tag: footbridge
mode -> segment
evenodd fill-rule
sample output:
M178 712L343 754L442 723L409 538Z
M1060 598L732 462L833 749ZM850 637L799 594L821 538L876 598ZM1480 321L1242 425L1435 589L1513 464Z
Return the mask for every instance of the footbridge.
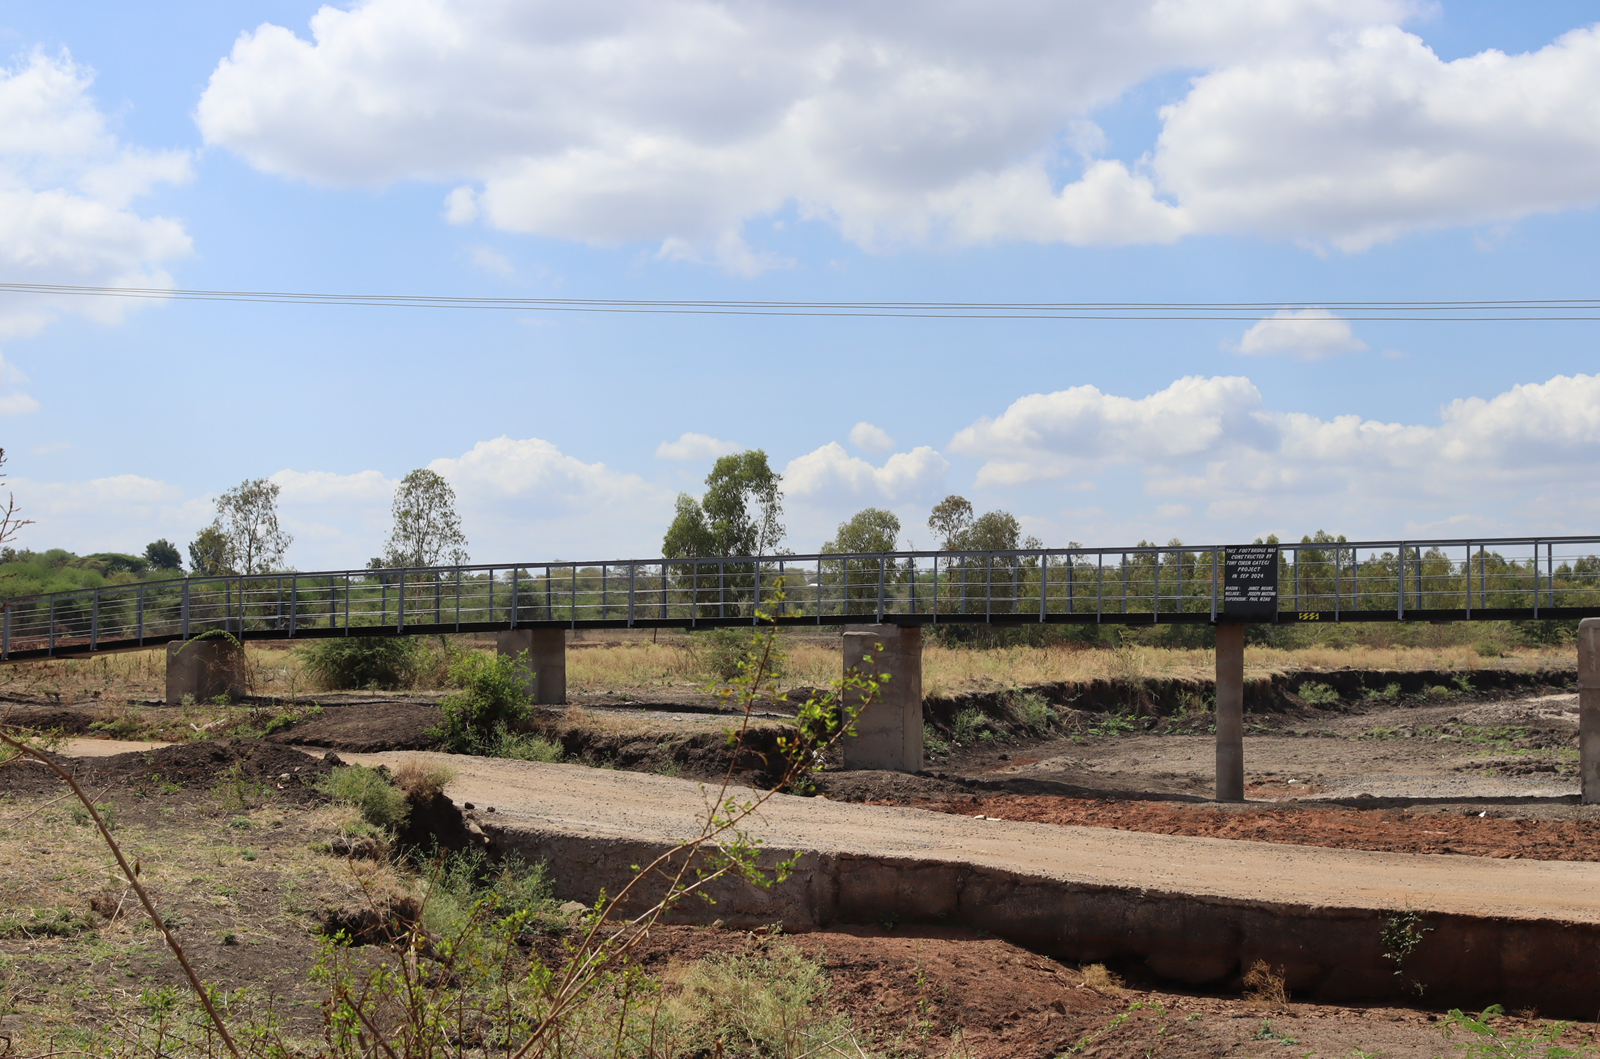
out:
M221 658L234 641L495 632L502 653L528 653L535 676L530 692L538 703L565 702L565 635L568 630L638 628L701 629L737 625L843 626L846 670L881 644L878 661L893 678L857 725L860 734L846 749L847 763L916 771L922 764L920 665L922 628L942 624L1211 624L1217 629L1218 798L1243 798L1242 728L1243 647L1245 624L1581 619L1582 751L1585 801L1600 797L1600 535L1127 547L599 560L179 577L6 599L0 614L0 662L83 656L168 644L168 697L234 687Z

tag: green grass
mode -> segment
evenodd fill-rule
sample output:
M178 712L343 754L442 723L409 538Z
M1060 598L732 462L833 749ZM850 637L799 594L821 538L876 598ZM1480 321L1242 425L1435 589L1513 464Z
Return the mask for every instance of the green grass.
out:
M385 772L359 765L350 765L337 768L317 784L318 789L333 799L356 807L366 822L374 827L395 830L404 825L409 813L409 805L404 793L395 787Z

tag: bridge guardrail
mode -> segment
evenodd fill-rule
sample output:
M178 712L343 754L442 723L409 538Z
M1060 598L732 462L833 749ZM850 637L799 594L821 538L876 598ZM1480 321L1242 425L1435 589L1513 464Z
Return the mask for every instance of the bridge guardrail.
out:
M167 642L218 629L253 638L424 633L522 627L701 627L754 622L758 608L772 609L782 624L869 622L1109 623L1210 622L1222 617L1227 546L1140 545L1131 547L623 560L230 575L140 582L4 600L0 659L79 654ZM1271 622L1381 621L1600 616L1600 537L1565 537L1291 543L1278 545L1277 604Z

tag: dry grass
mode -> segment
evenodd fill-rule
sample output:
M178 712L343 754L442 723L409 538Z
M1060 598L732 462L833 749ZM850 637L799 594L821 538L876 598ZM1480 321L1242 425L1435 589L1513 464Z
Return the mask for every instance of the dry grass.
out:
M268 805L243 811L219 793L135 796L122 789L90 794L111 807L116 835L128 858L141 864L140 878L205 975L229 989L247 985L255 994L275 993L285 998L282 1012L292 1018L315 1019L317 999L304 980L317 946L309 930L313 914L325 909L362 906L372 893L406 890L412 883L384 864L316 853L313 845L360 824L352 809ZM0 919L50 924L52 931L13 929L0 933L0 1014L14 1054L42 1054L66 1047L104 1055L97 1033L115 1031L119 1019L140 1010L140 994L177 981L175 967L94 828L72 811L77 803L50 795L0 798Z
M393 783L408 796L412 804L424 804L442 792L445 786L455 778L455 772L448 767L430 766L416 758L408 758L393 771Z
M1288 1009L1289 997L1283 969L1273 967L1265 961L1256 960L1243 977L1244 999L1250 1006L1279 1011Z
M1124 983L1121 977L1108 969L1104 964L1095 963L1081 967L1080 972L1085 986L1105 994L1116 995L1124 992Z
M923 689L929 696L1058 681L1138 680L1150 677L1211 678L1215 662L1212 650L1171 648L1127 642L1115 647L1085 647L1066 644L975 649L926 643L923 658ZM1505 648L1500 657L1483 657L1472 643L1375 643L1287 648L1253 645L1244 652L1247 674L1263 675L1294 670L1389 670L1571 667L1574 653L1570 646ZM0 667L0 692L67 704L103 703L113 723L120 708L161 701L165 690L165 648L88 658L26 662ZM647 634L624 634L606 642L578 641L568 653L568 687L583 694L615 689L704 688L716 679L700 661L693 636L663 633L651 640ZM783 687L820 687L840 678L840 650L838 634L784 632L780 637ZM291 700L309 700L316 685L302 669L302 652L282 645L246 645L252 693ZM213 704L200 704L173 730L155 738L176 738L218 722L237 723L237 718L222 718ZM462 637L458 646L491 651L488 645ZM1431 630L1421 630L1421 640L1430 640Z

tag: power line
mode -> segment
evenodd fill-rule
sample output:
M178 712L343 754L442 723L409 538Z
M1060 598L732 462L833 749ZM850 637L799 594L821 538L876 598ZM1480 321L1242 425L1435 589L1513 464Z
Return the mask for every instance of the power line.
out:
M1015 319L1141 321L1260 320L1263 313L1328 311L1328 321L1470 322L1600 321L1600 299L1507 299L1438 301L1214 302L1039 302L691 300L474 297L470 296L206 290L0 282L0 294L214 302L583 313L953 319ZM1295 322L1317 323L1318 317L1298 317Z

